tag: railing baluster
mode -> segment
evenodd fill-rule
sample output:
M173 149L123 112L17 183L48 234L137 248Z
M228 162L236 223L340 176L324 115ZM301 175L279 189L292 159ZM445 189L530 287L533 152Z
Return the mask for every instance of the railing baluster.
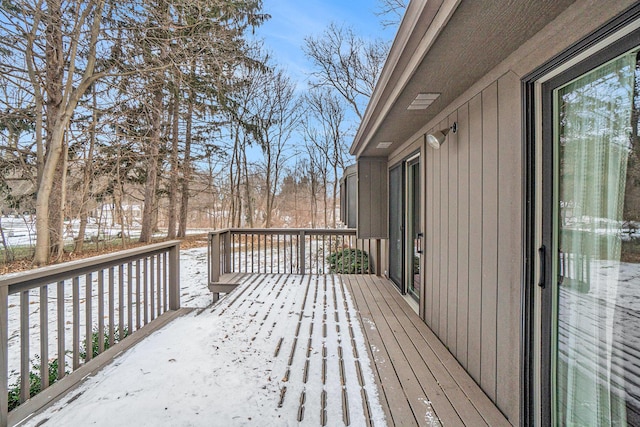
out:
M92 274L88 273L85 277L85 312L86 316L85 335L86 333L85 342L86 353L85 358L85 362L91 360L93 351L93 344L92 340L93 332L92 304Z
M62 379L66 373L66 368L65 357L66 353L65 338L65 312L64 308L65 288L65 282L60 280L57 284L57 291L56 295L57 301L57 318L58 362L58 379Z
M169 283L168 276L168 255L165 251L162 255L163 259L163 282L162 280L163 288L163 312L166 312L168 309L168 302L169 290L168 281Z
M162 273L161 259L160 255L156 255L156 266L157 270L156 285L156 316L160 316L162 308L162 291L161 287Z
M80 313L79 292L80 290L79 277L77 276L72 278L72 335L73 341L72 352L72 365L74 370L78 368L80 364Z
M144 325L148 324L149 320L148 310L149 300L149 294L148 290L149 286L149 258L145 257L143 261L143 293L144 304L143 307Z
M8 425L7 415L8 411L8 346L3 344L0 351L0 425L4 426ZM0 339L4 343L8 342L9 337L8 334L9 327L7 306L8 308L8 286L0 286L0 305L3 309L0 312Z
M118 268L119 269L118 280L118 340L122 340L124 336L125 310L125 304L124 297L125 299L124 288L124 264L120 264Z
M149 260L149 296L150 318L152 322L155 318L155 306L154 285L155 281L154 280L154 261L155 257L150 255Z
M129 262L127 266L127 325L130 334L134 331L133 322L133 306L132 302L133 298L133 263Z
M40 374L42 389L49 387L50 382L48 364L49 355L48 350L49 335L48 314L48 285L44 285L40 287L40 308L39 306L40 314Z
M20 293L20 328L21 356L20 371L21 385L20 402L22 403L30 398L29 374L30 370L29 356L29 291L27 290Z
M111 266L109 269L109 327L109 346L112 347L115 341L115 267Z
M135 275L136 292L135 296L136 300L136 330L140 329L141 325L141 292L140 288L141 282L141 261L139 258L136 262L136 277Z
M98 352L100 353L104 352L104 271L102 268L98 273L98 329L97 333L98 337Z

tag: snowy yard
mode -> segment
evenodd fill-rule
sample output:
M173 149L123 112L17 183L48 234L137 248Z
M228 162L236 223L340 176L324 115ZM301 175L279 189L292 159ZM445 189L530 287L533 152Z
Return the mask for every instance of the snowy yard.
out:
M350 297L338 276L300 276L270 275L252 276L233 293L211 307L212 297L207 288L206 247L181 252L181 301L183 307L200 308L161 329L124 354L50 409L30 420L28 425L96 425L174 426L285 425L365 425L367 415L376 426L385 424L363 335Z

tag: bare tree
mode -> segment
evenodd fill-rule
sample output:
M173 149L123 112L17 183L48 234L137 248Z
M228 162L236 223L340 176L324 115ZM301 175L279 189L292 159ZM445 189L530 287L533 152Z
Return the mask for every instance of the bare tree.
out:
M400 24L407 6L408 0L378 0L378 6L375 14L379 17L381 25L385 28L392 27L396 27Z
M320 36L305 38L304 52L311 60L316 69L311 72L311 87L329 87L338 92L346 101L362 121L364 106L373 92L374 88L387 56L389 44L381 40L369 40L357 35L352 28L339 26L332 22Z
M322 89L318 88L310 91L305 99L309 114L318 128L313 130L313 125L307 124L307 137L323 155L331 168L332 200L331 212L332 226L335 227L337 221L335 204L337 200L339 176L345 168L345 159L347 155L346 140L347 132L345 118L345 108L340 99L328 88Z
M255 100L256 122L258 141L263 153L263 166L265 181L264 208L263 223L266 228L271 226L273 213L275 206L276 196L281 179L281 173L288 158L288 145L301 117L300 103L295 94L295 87L290 78L281 70L264 73L264 77L261 96Z

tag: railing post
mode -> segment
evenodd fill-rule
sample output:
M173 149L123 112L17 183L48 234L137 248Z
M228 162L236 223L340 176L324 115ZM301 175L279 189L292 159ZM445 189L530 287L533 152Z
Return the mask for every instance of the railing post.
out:
M209 249L209 281L208 286L218 282L220 279L220 270L221 266L220 253L220 233L210 234ZM217 302L219 299L219 292L212 292L212 296L213 302Z
M8 286L4 286L0 285L0 343L1 347L0 356L0 426L4 426L8 425L8 344L9 340L8 331Z
M210 269L209 283L215 283L219 281L220 277L220 236L217 232L211 236L210 247L209 246L211 264Z
M299 258L298 262L299 268L299 274L304 275L305 273L305 232L306 231L302 230L299 233Z
M169 263L169 296L168 294L169 302L169 310L178 310L180 307L180 268L179 270L180 262L180 244L177 243L169 249L168 261Z
M231 265L231 232L229 229L224 235L223 245L224 251L224 266L223 273L229 273L233 272Z

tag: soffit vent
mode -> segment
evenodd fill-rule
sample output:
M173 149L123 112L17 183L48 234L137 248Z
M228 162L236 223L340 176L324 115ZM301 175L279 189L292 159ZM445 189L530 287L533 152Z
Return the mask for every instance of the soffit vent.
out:
M440 95L440 93L419 93L409 106L406 108L409 110L420 110L425 109L431 105Z

